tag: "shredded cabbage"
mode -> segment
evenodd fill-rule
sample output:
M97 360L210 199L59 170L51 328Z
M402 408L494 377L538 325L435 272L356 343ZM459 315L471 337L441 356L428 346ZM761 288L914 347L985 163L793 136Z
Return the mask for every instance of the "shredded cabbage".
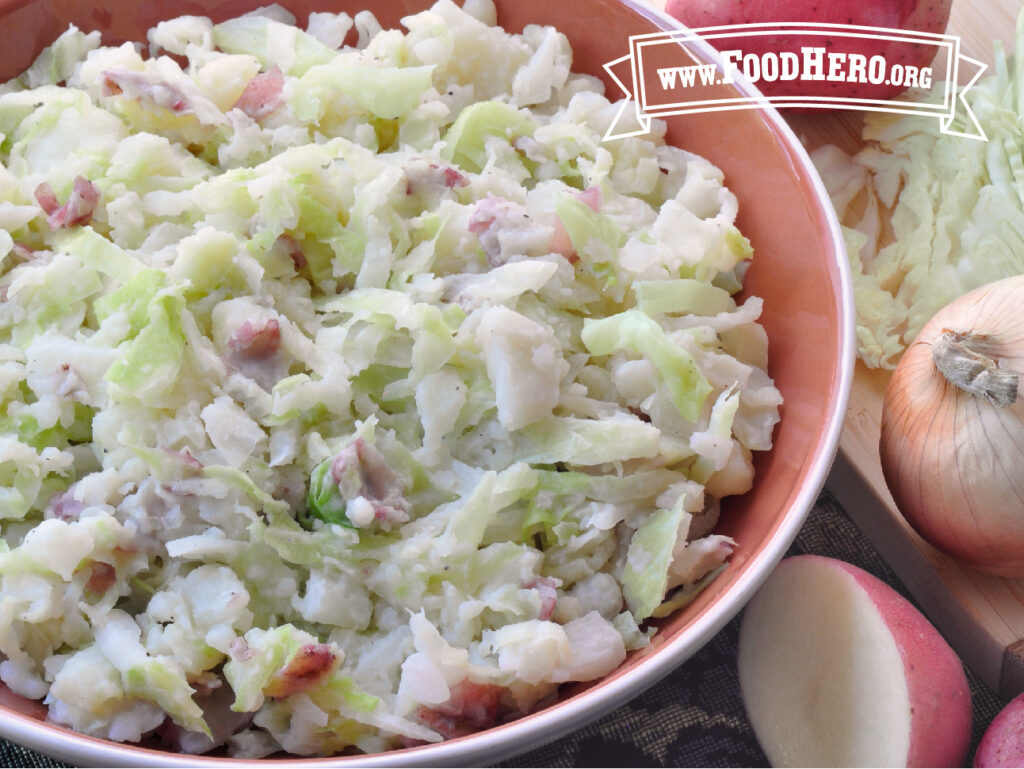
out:
M866 146L852 157L828 144L811 153L842 221L854 282L859 357L871 368L894 368L905 349L939 309L968 291L1004 277L1024 273L1024 180L1021 85L1024 79L1024 13L1016 27L1017 55L1007 56L999 40L995 42L993 73L978 80L965 97L989 141L974 141L942 132L934 119L885 113L866 113L862 134ZM954 121L953 130L966 129Z
M0 679L16 693L45 702L52 720L105 739L137 741L156 734L182 752L223 746L237 756L377 751L481 730L547 701L562 683L606 676L655 632L645 621L690 600L728 564L732 541L713 533L720 498L750 488L753 451L769 449L781 399L769 376L760 300L734 301L751 248L733 224L738 204L711 163L664 143L658 122L652 135L603 144L600 139L618 111L593 77L571 73L571 49L559 31L534 25L513 36L496 26L490 0L442 1L387 31L369 14L312 14L305 30L279 5L218 24L193 15L163 22L148 33L150 59L134 45L102 46L98 35L71 28L22 77L0 88L0 642Z

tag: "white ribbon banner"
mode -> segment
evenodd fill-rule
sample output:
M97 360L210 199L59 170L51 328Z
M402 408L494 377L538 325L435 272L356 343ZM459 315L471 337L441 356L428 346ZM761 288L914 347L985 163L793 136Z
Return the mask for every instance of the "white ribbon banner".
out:
M608 140L649 133L652 118L703 112L774 107L859 110L937 117L941 132L987 142L987 137L964 96L986 69L986 64L961 54L958 36L865 26L791 22L732 25L668 31L629 37L630 53L603 66L627 97L603 139ZM823 91L823 84L834 84L832 90L849 92L851 83L872 86L906 86L927 92L924 97L912 100L852 97L848 95L800 94L799 90L806 82L808 91ZM933 66L920 67L898 62L888 63L882 55L864 55L864 50L880 50L882 45L933 48ZM788 82L786 94L761 97L741 93L729 85L780 82ZM721 50L717 55L699 40ZM957 85L962 76L970 78L962 87ZM635 115L625 115L631 104ZM707 52L700 58L694 51Z

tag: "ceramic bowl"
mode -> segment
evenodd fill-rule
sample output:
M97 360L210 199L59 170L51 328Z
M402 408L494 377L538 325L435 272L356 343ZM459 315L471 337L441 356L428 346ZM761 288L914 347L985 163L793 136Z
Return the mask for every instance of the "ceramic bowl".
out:
M852 290L839 228L825 191L797 137L776 112L767 108L669 117L667 141L708 158L724 171L726 183L740 201L738 224L756 251L744 290L764 298L763 322L770 339L769 371L785 399L772 450L757 457L755 487L746 496L726 499L719 529L740 543L727 569L692 604L663 622L650 647L631 655L617 671L602 680L566 689L558 703L513 722L449 742L375 755L301 760L301 765L478 765L509 757L579 727L631 699L669 673L704 645L743 607L792 542L823 485L837 448L853 373L854 325ZM258 0L112 0L88 4L75 0L0 0L0 81L17 75L69 24L103 31L105 44L144 39L145 31L160 20L183 14L206 15L220 21L263 4ZM552 24L568 36L574 51L574 69L601 77L610 93L618 93L601 65L628 54L628 36L679 28L677 23L653 7L629 0L498 0L499 23L511 32L531 23ZM0 735L75 765L154 766L238 764L225 757L189 757L90 738L38 719L40 708L0 702ZM303 22L310 11L372 9L384 26L397 26L402 17L430 5L429 0L279 0ZM734 89L756 97L753 88L739 84L710 86L720 97ZM688 46L699 59L711 61L715 53L697 40Z

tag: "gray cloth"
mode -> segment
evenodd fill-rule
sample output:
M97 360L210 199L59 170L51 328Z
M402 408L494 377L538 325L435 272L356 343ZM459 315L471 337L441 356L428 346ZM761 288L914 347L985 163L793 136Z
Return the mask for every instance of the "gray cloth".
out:
M738 617L693 657L660 683L609 715L565 737L497 765L505 767L658 766L750 767L767 765L743 711L736 671ZM827 490L823 492L788 554L812 553L833 557L858 565L908 595L895 576ZM974 707L974 733L968 765L983 731L1003 704L968 671ZM65 765L5 741L0 741L0 767L60 767Z

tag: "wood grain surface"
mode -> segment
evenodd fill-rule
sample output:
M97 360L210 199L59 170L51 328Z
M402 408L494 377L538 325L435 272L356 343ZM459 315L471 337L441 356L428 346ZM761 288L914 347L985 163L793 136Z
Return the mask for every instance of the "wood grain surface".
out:
M882 406L889 373L858 365L838 456L827 485L916 598L924 611L975 673L1003 698L1024 692L1024 581L995 577L954 562L927 544L911 530L897 510L883 479L878 452ZM1010 49L1020 0L955 0L947 34L960 35L963 54L991 64L994 40L1000 40ZM854 150L859 142L860 117L837 113L820 117L791 116L787 118L811 148L827 141Z
M928 545L910 529L898 511L886 487L880 465L878 450L883 399L889 373L870 369L858 362L839 452L827 486L909 589L923 610L974 672L1001 697L1008 698L1024 691L1024 581L995 577L956 563ZM994 41L999 40L1011 51L1015 22L1022 5L1021 0L954 0L947 33L961 37L961 53L991 65ZM861 113L824 111L809 115L784 113L785 117L810 150L827 142L854 152L860 145ZM665 0L648 0L663 9Z

